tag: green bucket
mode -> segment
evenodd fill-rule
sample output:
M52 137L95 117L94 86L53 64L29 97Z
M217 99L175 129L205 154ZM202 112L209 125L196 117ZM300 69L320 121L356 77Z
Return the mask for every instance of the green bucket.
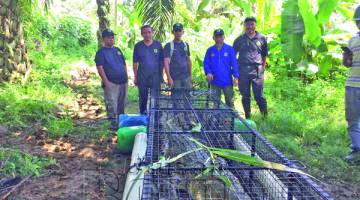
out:
M250 129L239 119L235 119L234 122L234 129L237 131L250 131ZM252 120L246 119L248 120L245 120L252 128L256 130L257 128L257 127L256 123Z
M133 147L136 134L137 134L141 132L147 133L145 126L133 126L131 127L127 127L119 128L117 132L117 149L122 153L131 153Z

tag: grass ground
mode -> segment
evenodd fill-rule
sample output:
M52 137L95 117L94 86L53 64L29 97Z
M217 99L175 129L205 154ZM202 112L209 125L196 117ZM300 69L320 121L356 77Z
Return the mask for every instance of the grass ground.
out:
M266 79L265 94L267 98L269 106L269 117L263 121L256 108L254 119L257 123L259 132L263 135L276 147L283 152L291 159L297 160L303 163L307 167L306 171L323 181L325 186L330 189L336 199L360 199L360 187L356 183L360 182L360 166L350 166L343 161L343 157L349 153L350 140L347 134L344 107L344 88L345 78L340 76L338 80L332 81L315 80L312 84L303 84L302 81L292 78L274 78L271 73L267 73ZM237 95L237 108L241 107L240 97ZM257 107L253 101L253 108Z

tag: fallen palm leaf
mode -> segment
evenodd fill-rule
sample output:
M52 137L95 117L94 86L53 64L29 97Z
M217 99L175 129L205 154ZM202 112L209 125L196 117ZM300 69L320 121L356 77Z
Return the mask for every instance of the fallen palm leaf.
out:
M293 168L287 166L279 163L276 163L262 160L261 158L255 157L242 153L241 152L237 150L227 149L208 147L207 146L192 138L189 139L198 145L198 146L207 150L210 154L214 154L221 157L238 162L240 162L249 165L271 169L290 172L302 174L311 177L315 179L314 177L300 170Z

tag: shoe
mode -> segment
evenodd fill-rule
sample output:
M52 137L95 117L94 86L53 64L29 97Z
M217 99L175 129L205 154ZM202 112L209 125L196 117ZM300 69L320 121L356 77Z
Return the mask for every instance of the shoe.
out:
M350 164L353 164L360 165L360 150L353 150L350 154L345 157L344 160Z

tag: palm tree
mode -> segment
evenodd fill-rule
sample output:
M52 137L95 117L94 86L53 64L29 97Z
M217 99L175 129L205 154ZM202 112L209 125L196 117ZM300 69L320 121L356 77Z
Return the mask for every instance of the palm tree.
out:
M0 56L0 83L4 81L13 81L19 79L26 80L29 74L31 67L31 65L27 54L27 50L25 45L22 26L20 18L21 11L20 6L21 8L20 1L8 0L10 1L0 1Z
M46 12L53 1L51 0L2 0L0 3L0 72L0 83L7 81L11 82L16 80L20 80L24 83L27 79L30 73L31 69L31 63L29 59L25 42L22 23L23 15L25 12L28 16L35 6L33 5L39 4Z
M136 9L139 10L140 15L141 15L143 20L143 24L147 24L151 25L154 29L155 37L160 40L162 41L165 37L165 31L163 30L169 30L170 27L173 21L173 17L175 13L175 0L136 0Z
M110 14L110 5L109 0L97 0L97 14L99 22L99 28L97 34L98 42L98 46L100 47L102 43L101 35L102 31L110 27L109 12Z

